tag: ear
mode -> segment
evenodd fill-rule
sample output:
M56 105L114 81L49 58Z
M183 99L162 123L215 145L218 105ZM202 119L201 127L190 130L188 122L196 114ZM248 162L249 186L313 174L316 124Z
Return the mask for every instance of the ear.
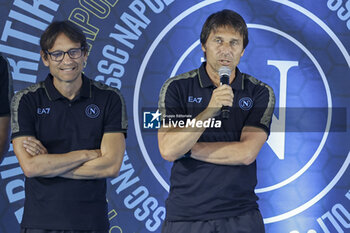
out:
M241 57L244 55L245 49L243 49L241 53Z
M206 52L206 48L205 45L201 44L202 51L205 53Z
M43 51L41 49L40 53L42 60L44 64L44 65L48 67L49 66L48 55L49 54L47 54Z
M83 59L84 57L84 62L87 62L88 56L88 52L86 52L88 51L84 52L84 56Z

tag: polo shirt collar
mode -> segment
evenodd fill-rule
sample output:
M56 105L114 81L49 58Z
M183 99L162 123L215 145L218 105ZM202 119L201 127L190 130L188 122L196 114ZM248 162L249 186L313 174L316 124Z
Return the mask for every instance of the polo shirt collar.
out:
M48 75L44 82L46 92L50 100L54 101L62 98L65 98L55 87L53 83L53 76L50 74L48 74ZM89 98L91 93L90 84L90 82L88 78L83 74L82 75L82 85L79 95L74 99L79 99L77 98L84 97Z
M203 62L199 69L199 77L200 85L202 88L211 87L215 87L208 75L205 68L206 66L206 62ZM236 76L234 80L230 85L234 90L243 90L244 88L242 78L242 74L238 68L236 68Z

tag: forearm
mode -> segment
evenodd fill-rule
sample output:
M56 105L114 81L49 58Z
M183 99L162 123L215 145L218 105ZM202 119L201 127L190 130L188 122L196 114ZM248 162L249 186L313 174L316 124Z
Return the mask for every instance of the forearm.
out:
M191 151L191 157L203 161L217 164L232 165L248 165L254 162L261 148L265 142L267 138L267 134L261 129L254 127L248 127L243 128L241 135L240 141L226 142L203 142L195 144Z
M162 128L158 133L158 137L159 149L161 154L164 159L170 161L174 161L182 156L190 150L197 141L201 135L203 133L201 132L189 132L184 129L180 129L176 128L174 129L169 130L165 133L161 132Z
M101 144L101 156L97 158L84 163L80 166L73 169L61 175L62 177L74 179L95 179L111 177L116 177L119 172L125 151L125 139L123 133L106 133L103 137Z
M192 148L198 140L205 130L205 127L196 127L192 128L175 128L167 129L163 128L159 129L158 134L158 141L159 149L161 154L164 159L170 161L174 161L179 158L192 149ZM204 121L210 118L213 115L205 110L197 116L195 118L196 121Z
M17 157L21 167L26 177L54 177L66 172L80 165L85 162L98 157L100 155L99 151L93 150L79 150L66 153L58 154L49 154L46 150L46 148L42 149L42 147L32 145L38 145L35 143L41 143L37 140L33 139L29 140L31 137L19 137L12 140L14 151ZM33 152L38 151L38 154ZM39 152L40 150L46 152Z
M86 162L75 168L60 175L61 177L73 179L95 179L111 177L115 177L118 172L119 172L120 166L122 161L114 160L116 161L111 161L102 156L93 160Z
M252 160L252 155L248 154L248 151L241 142L199 142L194 145L191 151L191 157L198 160L211 163L225 165L248 165Z
M33 157L30 163L31 169L31 177L53 177L58 176L71 170L90 160L92 158L96 156L90 155L96 153L95 151L83 150L73 151L68 153L62 154L43 154Z

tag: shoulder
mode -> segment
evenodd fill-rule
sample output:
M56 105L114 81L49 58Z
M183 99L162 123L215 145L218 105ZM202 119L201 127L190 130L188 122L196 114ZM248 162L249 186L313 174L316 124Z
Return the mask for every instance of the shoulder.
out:
M166 81L163 85L164 86L168 86L173 83L175 83L181 85L183 83L194 81L194 78L198 77L199 72L198 69L196 69L191 71L172 77L167 80Z
M35 84L34 84L27 87L15 93L13 98L12 101L18 101L25 96L29 96L34 95L41 89L44 89L44 82L40 82Z
M105 101L109 100L113 103L116 101L121 103L123 107L124 105L125 107L125 101L123 96L120 90L116 88L112 87L109 86L103 83L93 80L89 79L90 84L93 89L94 89L94 93L96 93L100 101Z
M98 90L105 91L111 91L115 93L120 93L120 90L116 88L114 88L103 83L90 79L89 78L90 85L98 89Z
M100 82L93 80L89 79L90 85L98 91L98 92L106 94L108 93L110 94L114 94L120 96L122 99L122 95L120 90L116 88L112 87Z
M38 90L43 89L44 89L44 84L45 83L41 82L40 83L34 84L23 89L15 93L11 101L11 108L13 111L17 111L19 109L24 107L24 108L38 104L38 99L40 99L42 95L38 94Z
M244 84L244 88L250 89L250 90L266 92L270 95L273 95L274 97L274 92L272 88L267 84L248 74L242 73L242 77Z
M180 86L187 87L189 82L192 82L196 79L194 78L198 78L199 72L199 70L197 69L190 71L170 78L166 80L162 87L162 91L166 91L170 86Z
M164 102L166 97L167 96L171 95L172 96L182 90L185 90L190 87L192 82L197 78L198 78L199 73L199 69L195 69L195 70L190 71L170 78L166 80L162 87L160 91L159 98L160 102Z
M242 76L244 84L244 91L249 93L249 94L255 103L257 103L257 106L264 106L268 107L271 111L275 105L275 95L273 89L267 84L261 81L250 75L244 74L242 74Z

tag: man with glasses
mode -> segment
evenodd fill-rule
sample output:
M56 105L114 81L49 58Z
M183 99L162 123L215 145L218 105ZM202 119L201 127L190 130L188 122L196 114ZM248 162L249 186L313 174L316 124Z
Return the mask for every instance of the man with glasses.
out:
M0 163L1 163L3 156L6 152L8 148L8 143L10 123L10 102L12 95L12 80L8 67L8 63L6 59L0 54Z
M44 65L49 67L50 72L45 81L36 84L16 93L12 101L12 140L15 153L26 177L25 184L25 201L23 217L21 225L21 232L30 233L82 232L107 233L109 228L106 197L106 177L117 177L125 149L125 140L127 125L125 104L121 93L115 89L89 79L81 72L87 60L88 47L85 36L80 29L67 20L50 24L41 37L41 55Z

